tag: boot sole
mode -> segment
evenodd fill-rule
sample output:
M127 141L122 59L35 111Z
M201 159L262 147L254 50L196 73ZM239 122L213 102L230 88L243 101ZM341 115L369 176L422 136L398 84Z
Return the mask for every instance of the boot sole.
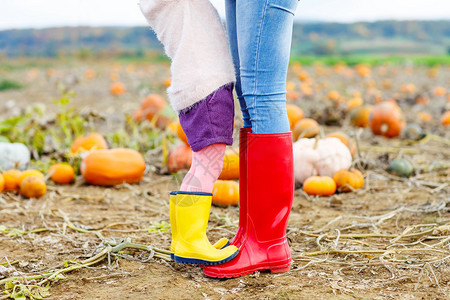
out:
M230 245L230 244L229 240L221 249L223 249ZM170 256L172 260L176 260L175 259L174 253L170 253Z
M257 267L240 272L235 273L221 274L207 272L206 270L203 270L205 275L209 277L216 278L235 278L247 275L249 275L257 271L261 271L268 270L272 273L274 274L279 273L284 273L290 271L290 268L291 264L286 265L273 267L261 266L263 267Z
M237 256L239 252L239 250L235 250L237 251L230 256L222 260L218 261L211 261L199 259L181 257L181 256L174 255L174 261L178 263L188 264L201 265L210 265L208 266L222 264L231 260Z

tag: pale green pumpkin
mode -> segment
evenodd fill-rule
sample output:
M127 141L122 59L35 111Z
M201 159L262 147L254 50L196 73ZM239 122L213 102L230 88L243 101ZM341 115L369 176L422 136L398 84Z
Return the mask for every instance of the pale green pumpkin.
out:
M31 155L29 150L24 144L18 143L10 143L0 142L0 169L4 171L12 169L16 169L23 170L27 169L28 165L30 161L30 157Z

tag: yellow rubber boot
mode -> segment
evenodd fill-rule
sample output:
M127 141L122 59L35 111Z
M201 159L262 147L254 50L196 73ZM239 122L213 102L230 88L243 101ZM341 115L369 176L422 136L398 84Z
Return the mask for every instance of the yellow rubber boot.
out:
M235 246L229 246L222 249L216 249L209 241L206 235L206 231L210 212L212 198L212 194L207 193L177 192L176 197L173 218L177 220L175 224L177 239L174 248L174 258L175 262L190 264L215 265L227 262L236 256L240 250Z
M170 204L170 220L172 236L172 239L170 247L170 251L172 260L174 259L174 252L178 237L177 234L176 225L175 210L175 206L176 196L177 192L170 192L169 202ZM216 242L213 246L217 249L221 249L229 245L229 241L225 238L221 238L220 240Z

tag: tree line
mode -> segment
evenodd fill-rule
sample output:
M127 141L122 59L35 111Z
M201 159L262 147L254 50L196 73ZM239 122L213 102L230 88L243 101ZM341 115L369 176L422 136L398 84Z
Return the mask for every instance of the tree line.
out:
M364 54L399 54L403 53L420 54L450 54L450 19L441 21L389 21L348 23L298 23L294 25L292 55L341 55ZM138 57L144 57L149 53L162 52L162 46L151 29L147 27L62 27L60 28L12 30L0 31L0 55L7 57L47 57L70 56L76 55L81 57L126 55Z

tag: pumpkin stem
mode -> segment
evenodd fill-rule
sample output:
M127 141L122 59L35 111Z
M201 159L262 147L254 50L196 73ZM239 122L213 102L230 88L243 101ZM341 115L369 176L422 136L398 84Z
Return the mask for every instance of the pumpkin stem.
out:
M313 148L315 150L317 148L319 140L320 140L319 136L316 136L315 138L315 142Z

